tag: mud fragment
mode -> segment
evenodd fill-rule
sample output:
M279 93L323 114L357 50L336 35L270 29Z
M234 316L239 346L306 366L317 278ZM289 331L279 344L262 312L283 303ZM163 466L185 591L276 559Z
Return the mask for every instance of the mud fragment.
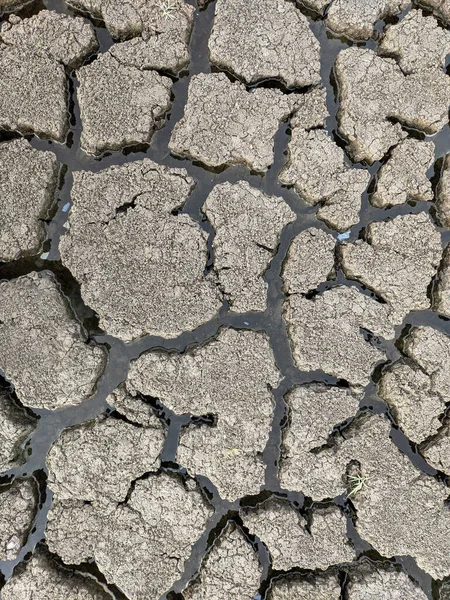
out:
M270 553L273 569L286 571L295 567L312 570L317 569L323 570L332 565L353 561L355 554L346 536L346 520L344 515L337 506L314 509L310 528L307 528L305 519L291 506L285 501L273 498L265 502L256 509L245 509L240 512L245 526L265 544Z
M414 138L407 138L399 143L391 152L390 156L386 163L382 165L377 175L377 189L371 197L371 202L375 207L384 208L404 203L410 200L415 201L433 201L433 192L431 183L427 176L427 172L434 161L434 152L435 148L433 143L420 141Z
M420 4L426 8L430 10L446 25L450 24L450 0L420 0Z
M405 76L396 62L392 59L379 57L370 49L353 46L340 52L335 63L335 71L339 92L339 110L338 115L339 133L348 141L348 150L355 162L364 161L370 164L382 158L392 146L396 145L408 135L402 128L401 124L431 134L435 133L448 123L448 106L450 102L450 79L440 68L428 69Z
M302 580L294 578L288 578L284 577L275 579L271 586L267 600L292 600L297 598L303 600L340 600L341 596L341 587L337 578L338 577L332 576L319 576L312 579L306 579Z
M292 240L282 271L285 292L290 295L295 294L305 294L314 289L321 283L327 280L333 274L335 259L335 239L330 235L319 229L312 227L303 231Z
M280 463L279 475L281 486L286 489L300 491L317 499L327 498L328 494L338 490L330 490L325 475L321 483L319 469L323 465L322 456L313 452L327 444L334 428L348 419L356 415L359 407L359 399L347 389L326 386L322 384L313 384L306 386L299 386L290 391L285 398L289 409L289 425L283 430L282 457ZM315 483L308 485L309 474L313 472L312 479ZM306 488L302 487L306 483Z
M59 142L64 142L66 133L69 125L66 103L66 78L64 66L58 63L45 52L28 47L0 45L0 129L15 130L25 133L34 133L40 136L53 139Z
M54 194L56 189L59 166L53 153L36 151L25 139L21 138L0 145L0 261L10 261L18 259L22 256L38 254L42 249L42 245L46 236L44 221L49 215L49 211L55 200Z
M437 470L438 470L450 475L450 429L447 425L441 429L438 436L429 443L427 443L421 452L428 463Z
M450 243L444 251L442 261L439 269L438 276L433 292L433 310L449 317L450 317Z
M214 259L214 267L218 275L220 285L231 306L231 310L236 312L265 311L267 304L267 285L264 279L264 275L277 249L281 232L283 227L297 218L281 197L270 196L242 181L233 184L225 182L214 187L202 208L215 230L215 236L213 241Z
M16 480L13 484L5 489L0 488L0 561L15 560L18 556L21 549L25 544L29 531L31 530L36 511L37 495L37 491L35 486L30 480ZM2 598L4 598L3 593L2 589Z
M79 324L75 319L53 276L48 271L39 273L34 272L10 281L0 282L0 366L5 376L14 386L18 397L25 406L41 409L53 409L65 406L79 404L88 398L93 392L94 387L105 366L105 352L101 349L87 344Z
M427 290L436 272L442 256L441 236L432 223L427 213L423 212L418 214L401 215L391 220L371 223L367 226L365 240L359 240L354 243L344 243L340 247L342 269L347 277L361 282L389 304L393 308L392 320L398 325L409 312L431 308Z
M25 411L15 405L11 396L8 392L1 390L0 393L0 472L6 471L22 464L26 461L22 451L22 444L30 434L34 431L35 425L34 419L28 416Z
M29 4L34 0L0 0L0 14L20 9L28 4Z
M320 46L311 29L307 19L294 4L287 3L283 0L247 0L243 3L239 0L220 0L216 3L214 24L209 41L209 50L212 63L235 74L249 84L268 79L277 79L289 87L303 87L320 83Z
M70 4L80 11L88 12L96 18L102 19L114 39L123 40L140 36L147 38L151 36L162 36L173 39L184 37L188 38L192 27L194 8L183 0L129 0L125 2L121 0L68 0Z
M129 145L149 142L155 131L164 123L163 118L170 107L170 97L172 82L168 77L164 77L153 71L145 71L119 62L111 52L99 56L94 62L79 69L76 73L80 83L78 90L78 98L82 123L81 146L87 153L100 154L106 150L117 150Z
M5 44L20 47L26 47L44 52L70 69L76 68L98 49L98 43L93 26L80 17L73 17L48 10L43 10L36 14L22 20L15 16L13 22L4 22L0 29L0 38Z
M131 482L150 471L156 471L160 465L160 455L165 437L162 426L154 416L152 422L144 427L138 427L114 418L101 418L97 421L66 430L52 447L47 455L48 483L57 500L81 500L89 502L108 500L120 502L125 500Z
M326 126L326 120L329 115L326 99L327 93L325 87L319 86L306 93L299 95L296 101L297 110L290 120L291 127L296 127L307 130L318 128L324 129Z
M447 154L444 158L441 176L437 188L436 206L437 214L443 226L450 228L450 154Z
M147 478L136 481L127 500L119 503L106 499L87 504L78 500L55 501L49 514L46 537L50 549L55 552L68 564L79 564L92 556L108 583L114 583L131 600L142 600L144 589L146 598L158 598L178 580L183 571L185 561L189 558L192 546L201 535L212 512L195 486L186 486L178 479L165 474L150 474Z
M363 40L370 38L372 36L376 22L387 17L393 17L409 6L409 0L334 0L327 13L326 25L334 33L338 35L344 35L352 39Z
M324 120L319 97L318 107L307 101L309 93L291 122L292 134L288 149L288 159L279 176L280 181L287 185L293 185L298 194L311 205L322 204L317 213L317 217L332 227L344 232L359 220L359 213L361 206L361 195L367 187L370 177L369 171L359 169L353 169L348 166L344 152L331 138L324 129L316 128ZM311 101L319 94L311 94ZM305 117L303 110L307 111Z
M254 549L244 535L240 528L230 523L217 540L209 554L205 558L198 577L187 589L183 594L185 600L244 600L253 600L259 588L262 569Z
M263 482L265 468L261 456L268 440L273 416L274 402L269 388L276 388L281 380L267 336L258 332L223 329L215 340L180 355L154 351L145 354L132 364L126 386L131 393L140 393L158 399L164 405L178 414L192 414L196 416L213 415L214 426L206 424L193 424L184 429L180 437L176 461L193 475L207 476L217 488L223 499L234 500L245 495L258 493Z
M444 69L446 56L450 53L450 32L441 27L432 16L424 16L422 10L412 10L398 23L388 27L379 47L380 53L396 58L402 70L406 74L428 69Z
M65 569L58 565L50 554L39 547L28 562L17 570L2 589L2 600L9 600L111 600L112 596L90 576L75 572L71 569Z
M192 218L185 214L171 214L183 206L195 183L183 169L169 169L146 159L119 166L113 166L97 173L75 172L72 193L73 207L69 215L69 230L60 242L61 259L81 285L81 293L85 302L99 314L101 327L112 335L128 340L147 334L174 337L211 319L221 306L221 294L212 275L204 277L204 270L208 259L206 234Z
M389 600L426 600L427 596L405 573L393 570L375 570L367 568L360 573L356 572L350 575L347 587L348 600L380 600L380 598L387 598L386 593L388 593Z
M235 164L244 164L255 171L264 172L273 162L273 153L274 137L280 125L295 110L298 94L285 95L278 89L258 88L249 93L240 82L231 83L227 76L222 73L194 75L190 82L187 102L183 118L175 125L169 145L170 150L175 153L201 162L210 167L219 167Z
M362 329L369 331L374 335L390 339L395 335L391 323L391 312L390 308L361 293L354 287L338 286L310 299L297 295L290 296L285 303L285 316L295 361L299 369L306 371L321 370L336 377L344 379L354 386L365 386L369 383L371 374L377 363L385 358L385 353L371 345L370 341L366 341Z

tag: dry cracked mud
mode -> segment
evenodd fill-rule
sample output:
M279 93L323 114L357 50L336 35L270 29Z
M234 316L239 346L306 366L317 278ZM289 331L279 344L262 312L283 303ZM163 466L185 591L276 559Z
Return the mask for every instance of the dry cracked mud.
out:
M41 0L0 0L0 597L4 600L421 600L450 600L450 573L450 0Z

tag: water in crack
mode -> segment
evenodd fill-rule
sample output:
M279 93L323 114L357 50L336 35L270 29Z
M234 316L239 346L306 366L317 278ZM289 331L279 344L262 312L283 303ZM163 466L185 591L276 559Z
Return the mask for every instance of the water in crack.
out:
M253 505L274 493L289 500L297 508L303 508L304 496L281 489L278 479L278 465L283 429L287 419L286 392L295 385L317 381L337 385L339 380L322 372L305 373L298 370L294 363L283 317L284 296L280 272L290 244L296 235L312 225L329 232L326 225L315 218L317 209L300 199L294 191L281 185L277 178L286 161L286 151L290 136L289 122L282 124L275 138L275 160L264 176L252 174L245 166L236 166L213 172L191 161L170 155L168 144L174 125L182 117L190 79L194 74L211 72L207 44L213 21L215 5L213 1L195 15L195 24L190 46L191 62L188 73L182 74L173 84L173 102L164 127L155 133L149 145L105 153L97 159L80 150L81 121L77 97L78 82L74 73L69 75L69 96L70 128L65 145L27 135L34 148L53 151L60 162L66 167L58 193L56 213L47 228L50 243L43 256L0 266L0 279L11 278L35 270L49 269L54 272L74 311L95 342L108 348L108 365L93 397L79 406L56 411L35 411L39 418L36 430L27 444L28 458L25 464L6 473L6 477L34 477L45 472L45 458L48 450L64 429L87 421L108 410L107 397L127 376L130 362L151 349L163 349L184 352L187 347L212 339L223 326L267 332L277 364L285 379L273 392L275 403L274 424L263 458L266 465L264 489L259 496L242 499L241 505ZM81 170L97 172L111 166L138 160L146 157L169 167L184 167L198 184L181 211L198 221L209 235L210 265L213 261L212 242L215 233L201 211L201 205L217 183L244 180L269 194L280 195L297 215L296 221L284 228L277 251L265 275L268 286L268 307L264 313L235 314L228 312L226 305L215 319L172 340L148 336L127 344L100 332L95 314L82 302L78 285L60 262L58 247L71 202L72 171ZM207 530L195 546L184 573L174 589L178 593L197 571L202 558L230 518L238 520L239 502L231 503L221 500L215 488L204 477L199 479L216 510ZM321 20L313 20L311 25L321 45L321 76L327 91L327 103L330 114L326 128L340 146L344 144L339 137L336 117L338 108L332 70L336 55L350 43L330 36ZM350 241L359 238L362 230L370 221L432 209L431 203L406 204L386 210L374 208L369 201L369 193L364 193L359 222L350 229ZM48 491L38 513L34 529L16 561L0 563L0 570L6 578L44 536L46 516L51 505L51 492ZM397 337L405 325L430 325L450 335L450 322L429 310L409 314L397 331ZM396 561L417 581L430 599L438 597L433 581L409 557L397 557ZM163 456L164 468L171 470L176 457L176 449L183 418L171 418ZM419 469L431 475L436 474L398 429L393 426L392 439ZM389 410L377 395L376 386L372 383L366 391L361 407L375 413L389 414ZM66 14L75 14L64 0L45 0L31 5L21 14L24 16L45 8ZM358 534L348 512L348 532L360 557L374 558L374 554ZM259 542L258 551L264 570L261 591L263 598L273 575L268 551ZM450 151L449 126L434 136L425 136L436 143L436 159ZM96 22L95 27L102 54L114 43L107 30ZM336 280L322 285L318 293L334 285L355 285L364 293L371 293L358 283L348 281L339 270ZM394 344L381 343L389 361L397 360L399 353ZM368 168L373 178L382 163L378 162ZM449 241L449 232L440 228L444 242ZM376 42L369 40L364 46L373 48ZM345 505L341 497L335 503ZM262 87L273 82L261 82Z

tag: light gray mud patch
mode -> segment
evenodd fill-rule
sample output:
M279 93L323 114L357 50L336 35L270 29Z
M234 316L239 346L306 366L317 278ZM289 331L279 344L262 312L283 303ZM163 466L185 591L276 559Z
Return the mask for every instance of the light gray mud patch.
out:
M7 471L24 463L26 459L22 445L33 432L35 428L36 424L35 420L26 413L25 410L15 404L11 394L7 390L1 389L0 392L0 472Z
M5 487L0 486L0 560L15 560L18 556L21 549L24 545L33 523L36 512L36 508L38 497L35 483L31 480L16 481L12 485Z

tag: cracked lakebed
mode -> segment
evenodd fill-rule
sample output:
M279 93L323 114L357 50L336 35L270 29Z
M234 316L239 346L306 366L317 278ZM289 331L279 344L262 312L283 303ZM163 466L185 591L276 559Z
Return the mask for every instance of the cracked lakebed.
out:
M366 0L127 0L0 0L0 599L5 600L448 600L450 596L450 151L449 1Z

